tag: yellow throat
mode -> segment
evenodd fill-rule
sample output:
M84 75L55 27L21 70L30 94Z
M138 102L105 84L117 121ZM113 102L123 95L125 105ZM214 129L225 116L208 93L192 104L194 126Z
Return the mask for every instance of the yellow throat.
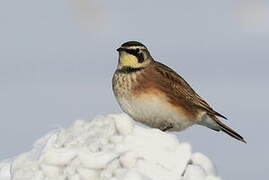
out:
M138 62L137 58L135 56L128 53L122 52L121 54L120 52L119 61L119 65L123 67L130 67L137 68L141 66Z

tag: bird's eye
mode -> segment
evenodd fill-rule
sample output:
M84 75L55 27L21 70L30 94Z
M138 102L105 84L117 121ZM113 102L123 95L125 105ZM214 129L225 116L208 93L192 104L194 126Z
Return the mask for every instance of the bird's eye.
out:
M125 49L126 52L133 55L137 57L138 61L138 63L143 63L144 61L144 56L143 52L141 52L139 48L135 48L137 49Z
M144 55L141 51L139 54L138 52L136 56L137 58L139 63L143 63L144 61Z

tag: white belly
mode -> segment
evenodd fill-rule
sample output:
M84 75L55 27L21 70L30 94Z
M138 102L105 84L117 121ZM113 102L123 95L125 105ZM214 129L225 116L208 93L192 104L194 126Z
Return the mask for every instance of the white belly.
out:
M174 127L168 130L173 131L179 131L184 129L194 124L194 122L182 114L179 113L175 108L171 108L171 106L159 97L157 96L152 96L148 95L146 96L142 96L138 98L129 97L127 98L118 98L118 101L123 111L130 115L134 120L141 122L147 125L155 128L159 128L161 129L168 124L170 124Z

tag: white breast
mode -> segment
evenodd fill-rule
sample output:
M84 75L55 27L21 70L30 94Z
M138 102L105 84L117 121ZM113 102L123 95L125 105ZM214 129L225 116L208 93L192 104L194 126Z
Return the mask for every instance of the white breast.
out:
M128 114L135 120L143 123L149 126L156 128L162 128L162 127L167 125L168 124L172 124L173 126L172 130L179 131L184 129L194 124L194 122L189 119L185 116L179 113L176 109L171 107L165 100L160 98L159 96L149 95L142 95L144 96L136 97L124 97L118 98L118 101L122 109Z

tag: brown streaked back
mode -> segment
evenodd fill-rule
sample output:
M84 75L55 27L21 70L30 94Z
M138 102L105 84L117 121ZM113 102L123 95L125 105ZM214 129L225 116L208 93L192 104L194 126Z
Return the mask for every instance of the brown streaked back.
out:
M143 91L143 89L157 88L166 94L170 103L176 106L180 106L184 108L188 112L194 116L198 113L202 111L206 111L208 115L214 116L218 116L226 119L226 117L217 112L211 108L209 104L200 97L183 78L179 75L173 70L165 65L156 61L152 61L152 63L147 67L138 80L140 85L140 91Z

